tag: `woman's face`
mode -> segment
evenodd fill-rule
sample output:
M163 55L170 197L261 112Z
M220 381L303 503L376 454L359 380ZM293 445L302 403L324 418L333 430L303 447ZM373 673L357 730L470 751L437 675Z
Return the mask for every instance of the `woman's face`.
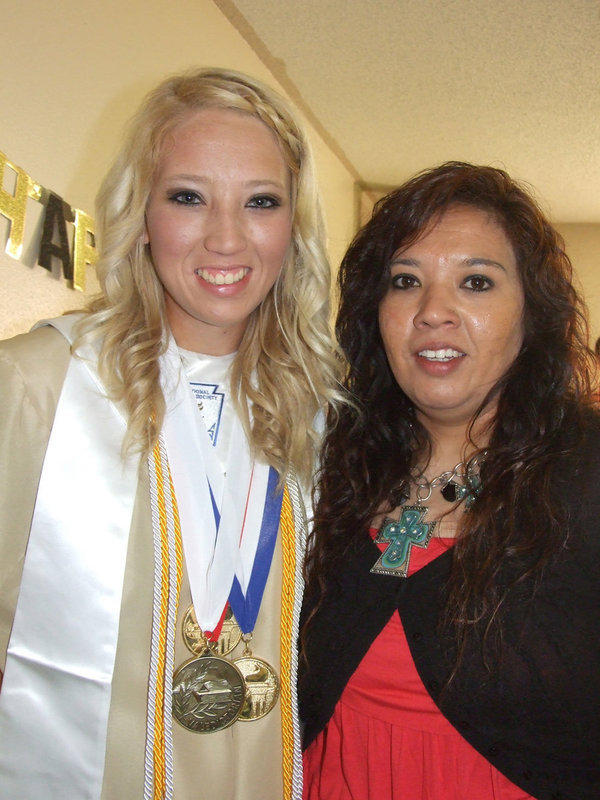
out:
M290 176L276 137L260 120L247 114L226 109L207 108L190 114L165 137L155 178L146 210L146 238L156 271L164 289L167 315L177 343L186 349L216 355L233 352L239 345L251 314L264 299L279 275L291 241L292 219Z
M394 254L390 266L389 287L379 306L379 326L388 360L397 382L413 403L418 416L427 429L435 425L466 426L492 386L504 375L519 353L523 340L524 296L513 247L499 224L487 213L474 207L457 206L451 208L416 242Z

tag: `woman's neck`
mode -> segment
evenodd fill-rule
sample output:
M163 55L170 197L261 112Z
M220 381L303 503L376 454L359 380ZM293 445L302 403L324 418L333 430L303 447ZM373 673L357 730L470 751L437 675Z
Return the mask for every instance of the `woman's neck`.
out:
M428 432L431 445L430 458L426 462L417 462L413 467L423 470L429 479L452 468L461 462L467 461L476 452L485 448L489 442L491 425L494 417L494 412L487 412L478 418L472 427L468 424L445 424L429 420L420 420Z

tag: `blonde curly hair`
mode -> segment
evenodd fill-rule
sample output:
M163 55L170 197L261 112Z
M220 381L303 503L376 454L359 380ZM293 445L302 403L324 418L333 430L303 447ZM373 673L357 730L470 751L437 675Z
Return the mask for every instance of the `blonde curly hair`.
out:
M79 327L81 337L100 341L99 370L112 399L123 404L128 412L128 427L124 448L149 452L159 434L166 408L159 381L159 358L166 346L164 331L168 329L163 290L144 242L146 207L155 176L165 135L190 113L208 107L232 109L257 117L275 134L290 172L293 208L292 245L278 279L261 305L252 314L232 367L232 397L253 448L285 477L292 468L305 483L313 471L318 435L314 424L320 410L336 401L340 361L330 333L330 270L324 246L324 230L316 186L313 160L306 137L289 105L274 90L241 73L220 69L200 69L167 79L149 94L131 123L126 139L97 197L97 226L100 255L96 269L103 294L92 301Z

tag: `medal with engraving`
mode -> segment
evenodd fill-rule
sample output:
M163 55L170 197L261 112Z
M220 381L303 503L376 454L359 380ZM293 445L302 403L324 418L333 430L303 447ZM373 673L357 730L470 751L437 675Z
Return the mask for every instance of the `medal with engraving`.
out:
M175 719L185 728L196 733L210 733L227 728L237 720L243 708L246 695L244 677L236 665L227 659L209 655L191 659L180 666L173 678L172 708Z
M217 642L209 641L193 605L188 608L182 620L182 636L187 648L198 657L185 662L175 673L173 687L173 714L179 723L191 731L205 733L223 730L240 718L247 721L259 719L271 711L279 697L279 679L275 670L264 659L254 658L249 647L270 568L278 532L283 493L278 486L278 474L271 468L269 473L257 547L249 579L243 589L237 574L233 579L226 611ZM240 660L232 661L224 657L233 653L242 639L245 646Z
M263 660L249 655L236 660L235 664L243 675L246 687L246 696L244 704L239 716L239 721L253 721L265 716L272 710L276 703L280 693L279 679L273 667Z
M228 606L218 640L214 641L208 640L197 621L192 604L185 613L182 624L182 634L185 645L194 655L202 655L208 652L218 656L225 656L232 652L242 639L242 632L237 623L230 607Z

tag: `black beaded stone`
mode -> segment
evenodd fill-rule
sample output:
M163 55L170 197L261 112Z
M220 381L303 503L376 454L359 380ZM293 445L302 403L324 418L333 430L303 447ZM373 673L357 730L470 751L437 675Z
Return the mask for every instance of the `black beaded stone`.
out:
M441 493L445 500L452 503L457 501L459 498L459 494L458 492L459 486L453 482L449 482L448 484L441 489Z

